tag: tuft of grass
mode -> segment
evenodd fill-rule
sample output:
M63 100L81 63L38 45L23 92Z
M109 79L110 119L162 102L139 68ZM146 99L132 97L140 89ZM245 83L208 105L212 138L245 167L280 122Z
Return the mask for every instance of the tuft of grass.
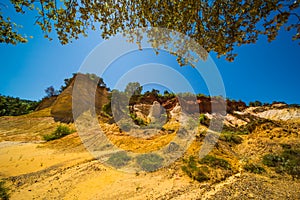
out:
M181 167L182 171L183 171L191 178L196 181L201 182L206 181L210 179L203 171L203 169L197 166L197 162L196 162L194 157L192 156L190 156L188 160L184 160L184 162L187 164Z
M213 168L220 167L224 169L231 169L231 166L228 161L220 158L214 157L216 156L207 155L198 162L201 164L206 164L210 166L211 167L215 167Z
M3 200L8 200L9 198L8 192L8 188L5 187L5 182L4 181L0 181L0 199Z
M263 156L262 163L267 166L270 167L275 168L276 173L286 173L294 177L295 178L300 178L300 149L285 148L283 152L280 155L270 154Z
M137 156L137 162L138 164L143 170L151 172L152 171L154 171L158 169L163 166L162 165L164 160L161 156L157 155L159 154L149 153L151 154L144 154Z
M249 163L247 164L243 167L246 171L257 174L261 174L266 171L265 170L265 169L259 165L253 163Z
M124 166L128 164L127 163L131 160L131 157L127 155L127 153L123 151L124 152L118 152L114 154L111 155L107 162L109 164L115 167L115 168L119 168Z
M44 135L43 138L44 140L49 141L61 138L74 132L76 131L71 129L67 126L63 125L58 125L55 131L50 134Z

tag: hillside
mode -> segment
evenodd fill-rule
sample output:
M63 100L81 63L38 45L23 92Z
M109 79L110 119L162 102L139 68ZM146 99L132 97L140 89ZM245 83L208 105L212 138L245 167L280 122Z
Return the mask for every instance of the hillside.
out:
M0 116L16 116L20 115L27 114L35 110L39 103L39 102L21 99L8 96L4 96L0 94Z
M109 92L87 76L79 75L88 87L79 87L82 98L77 99L82 109L75 115L75 123L72 114L72 89L75 85L72 81L58 97L43 100L36 111L22 116L0 116L0 178L4 181L11 199L300 199L300 108L277 104L254 107L248 107L242 102L226 101L226 113L211 113L211 104L223 103L221 98L198 97L193 101L185 97L180 103L177 98L150 94L131 98L129 102L129 119L116 120L109 109L102 110L103 106L110 103ZM159 164L159 160L144 166L132 153L147 154L167 146L169 151L176 151L175 147L181 144L173 138L184 133L191 134L195 137L181 157L167 166L154 168L153 172L146 172L148 168ZM96 88L96 122L113 145L126 151L131 160L126 161L120 154L112 152L108 146L103 147L92 122L86 118L89 111L85 109L90 102L86 94L91 92L92 88ZM53 134L60 125L76 131L56 140L45 141L43 136ZM205 142L212 142L218 139L211 152L200 160L198 153ZM224 116L224 126L220 132L215 132L209 124ZM100 148L102 154L97 160L95 156ZM129 169L136 169L135 173L123 172ZM80 123L84 123L85 130L80 129ZM97 147L98 151L91 151L91 147ZM121 109L120 117L125 115ZM98 162L103 158L106 163ZM158 157L162 155L158 152Z

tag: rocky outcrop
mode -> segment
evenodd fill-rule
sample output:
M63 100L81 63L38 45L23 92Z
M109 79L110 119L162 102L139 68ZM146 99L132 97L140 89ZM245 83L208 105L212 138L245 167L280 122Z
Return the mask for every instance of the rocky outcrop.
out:
M294 108L286 108L282 109L272 109L265 111L264 111L260 113L253 114L259 117L268 119L273 120L283 120L283 121L295 119L300 119L300 109Z
M208 113L211 114L212 112L224 115L227 113L240 112L247 108L246 104L241 101L233 101L227 100L225 103L224 99L215 97L213 98L208 97L180 98L175 98L177 97L167 99L162 97L156 97L152 96L147 99L141 98L137 104L131 106L132 110L138 118L142 119L146 122L152 121L161 115L163 111L165 111L169 119L179 120L181 113L192 114ZM131 104L135 103L131 99Z
M228 113L232 113L235 111L242 111L247 108L246 104L244 102L240 101L233 101L227 100L226 102L221 98L200 97L192 99L187 99L181 98L179 102L181 106L183 111L190 114L205 113L211 113L213 112L223 114ZM170 108L166 110L172 110L178 101L179 100L175 101L169 101L165 102L162 104L165 108L167 107ZM169 105L167 104L171 103L174 105Z
M161 116L164 112L164 109L159 102L156 101L155 100L150 108L148 117L152 123L153 122L154 122L161 117Z
M247 107L245 103L240 101L232 101L228 100L226 101L222 98L200 96L202 97L197 97L193 96L189 97L184 97L176 98L178 97L161 96L150 93L140 96L134 96L129 100L130 112L135 114L136 117L141 119L148 123L160 117L165 112L170 120L173 117L171 113L177 112L179 105L182 112L188 114L211 113L218 113L223 115L227 113L232 113L238 111L242 111ZM68 86L59 96L43 99L37 110L43 109L51 106L51 113L55 120L68 123L73 122L75 118L88 109L95 108L96 113L99 114L102 110L103 105L108 103L108 90L104 87L100 87L95 77L78 73L72 78ZM114 114L116 114L122 118L122 113L118 113L120 106L115 106ZM73 103L76 103L76 111L73 110ZM74 88L75 81L76 79L76 88ZM94 107L90 104L96 103ZM74 94L72 90L76 91Z
M104 104L108 103L108 92L106 88L98 86L97 80L90 79L89 75L78 74L74 76L74 77L69 86L60 94L52 105L51 114L54 118L55 121L59 121L67 123L74 121L74 118L78 117L81 113L93 107L92 103L94 97L95 109L96 113L100 113ZM73 111L73 103L76 103L76 110ZM91 94L95 94L95 96L91 98ZM76 79L76 88L74 88L75 81ZM72 91L76 89L76 92ZM92 91L95 90L97 91Z
M284 103L273 103L271 106L271 108L278 109L288 108L288 105Z
M69 87L64 90L57 98L55 102L53 103L51 111L51 114L56 122L57 121L68 123L73 122L72 105L72 91L74 82Z
M226 102L227 106L226 107L227 113L233 113L237 111L239 112L244 110L248 107L247 106L244 102L240 101L233 101L227 100Z
M47 108L51 107L56 100L57 98L57 96L53 96L51 97L47 97L43 98L35 110L36 111L37 111Z
M175 107L170 111L170 119L177 121L179 121L181 115L182 109L182 108L179 104L178 102Z
M137 104L132 106L130 110L131 110L136 117L137 118L142 119L145 123L156 122L156 120L161 118L162 114L166 113L166 112L164 108L158 101L154 101L152 105L150 104Z
M133 106L133 112L135 113L136 117L137 118L141 119L145 122L149 122L148 116L150 112L150 110L152 106L153 105L147 104L137 104Z

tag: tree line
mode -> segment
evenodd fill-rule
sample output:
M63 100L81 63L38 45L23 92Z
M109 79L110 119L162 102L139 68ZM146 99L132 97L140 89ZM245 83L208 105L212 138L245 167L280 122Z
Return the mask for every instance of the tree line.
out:
M0 116L16 116L20 115L27 114L35 110L39 103L38 101L34 101L26 100L18 98L7 96L1 95L0 93Z

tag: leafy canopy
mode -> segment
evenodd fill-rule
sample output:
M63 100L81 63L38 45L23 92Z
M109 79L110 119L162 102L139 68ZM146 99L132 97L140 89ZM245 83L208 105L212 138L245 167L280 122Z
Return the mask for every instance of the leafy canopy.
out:
M160 27L165 28L179 32L191 37L198 43L204 47L207 52L214 51L220 56L226 55L227 60L232 61L236 55L233 50L235 46L239 46L245 44L255 43L260 35L266 35L269 42L275 39L281 27L285 25L286 30L292 30L294 35L292 40L300 40L300 31L299 0L208 0L129 0L106 0L84 1L68 0L61 2L54 0L10 0L17 12L22 13L32 10L37 10L37 17L35 23L40 26L46 37L50 39L48 34L54 29L61 43L66 44L70 42L74 39L78 39L80 35L87 36L88 30L100 28L102 32L101 36L106 39L118 33L124 33L133 29L144 27ZM19 34L14 23L0 13L0 42L15 44L19 42L27 42L26 38ZM179 57L178 62L183 65L188 63ZM136 35L135 42L139 43L138 35ZM157 45L155 41L152 44L156 49ZM0 9L6 6L0 5Z

